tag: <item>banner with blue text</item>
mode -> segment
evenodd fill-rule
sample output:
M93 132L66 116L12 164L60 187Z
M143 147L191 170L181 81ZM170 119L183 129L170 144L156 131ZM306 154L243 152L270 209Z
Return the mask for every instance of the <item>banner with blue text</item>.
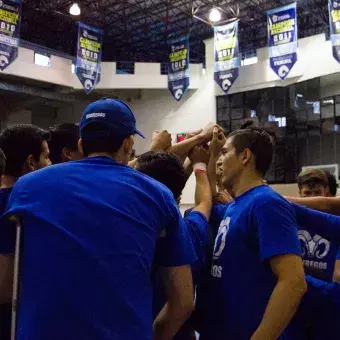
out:
M268 24L268 37L270 60L270 66L277 75L284 81L297 61L298 35L297 20L296 3L294 3L289 5L274 9L267 12Z
M189 64L189 40L188 36L186 36L175 40L169 40L169 53L168 76L168 86L169 90L174 98L179 102L190 85Z
M18 53L20 38L21 6L21 0L0 0L0 70L2 71L8 67L18 56Z
M226 94L230 89L239 75L240 62L239 53L238 26L238 20L224 26L214 27L214 78L217 83Z
M77 50L76 74L83 86L86 93L89 94L93 89L100 81L101 77L101 70L102 48L102 40L103 32L100 30L86 25L82 23L79 23L78 35Z
M340 62L340 1L335 1L329 0L329 10L330 32L330 36L332 44L333 55L335 59L339 62Z

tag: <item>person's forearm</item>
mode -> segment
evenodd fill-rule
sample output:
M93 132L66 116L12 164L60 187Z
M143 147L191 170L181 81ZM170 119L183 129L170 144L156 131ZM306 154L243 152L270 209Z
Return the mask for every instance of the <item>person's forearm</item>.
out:
M212 197L210 185L207 174L202 172L202 173L195 173L196 179L195 202L195 206L194 210L200 212L206 216L207 220L211 219L210 218L211 211L212 205Z
M197 135L192 137L179 143L175 144L170 147L169 151L176 154L180 157L186 157L188 154L193 148L206 142L206 141L203 135L199 134Z
M177 334L181 327L184 323L189 317L192 312L192 308L171 308L170 304L166 302L166 304L161 311L155 320L153 326L153 340L171 340Z
M303 225L308 225L309 231L312 231L332 242L336 244L340 244L340 217L333 214L330 214L305 207L299 204L292 203L295 213L298 224Z
M274 340L278 339L293 317L299 305L302 298L306 291L306 283L298 281L292 282L278 281L278 282L274 289L266 309L261 323L256 331L251 338L251 340Z
M340 197L311 197L305 198L289 197L285 197L289 202L299 204L307 207L312 209L321 211L337 215L340 215Z
M333 279L334 282L336 282L340 283L340 259L338 260L336 260L334 272Z
M217 193L217 188L216 169L216 165L218 158L219 157L212 154L210 154L209 162L208 165L207 169L208 177L210 185L212 196L213 197L215 197Z
M188 178L190 177L193 171L193 166L189 158L186 158L186 159L183 165L184 168Z

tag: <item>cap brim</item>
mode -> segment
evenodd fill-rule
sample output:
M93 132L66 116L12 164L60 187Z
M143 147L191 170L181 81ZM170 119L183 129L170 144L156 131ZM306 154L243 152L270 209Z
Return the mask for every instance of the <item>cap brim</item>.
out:
M141 137L145 139L145 137L140 131L136 129L135 132L137 134Z

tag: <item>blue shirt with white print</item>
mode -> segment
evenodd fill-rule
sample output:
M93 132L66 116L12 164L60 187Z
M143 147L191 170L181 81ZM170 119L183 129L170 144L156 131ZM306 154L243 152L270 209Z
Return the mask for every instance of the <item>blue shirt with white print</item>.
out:
M152 339L152 286L150 278L153 261L162 266L179 266L192 263L196 258L188 231L171 192L165 186L145 175L106 157L93 157L79 161L56 165L34 172L19 179L10 197L7 215L15 214L22 219L22 239L20 299L20 307L18 313L17 340L41 339L58 340L91 340ZM10 248L14 249L14 243L0 246L0 253L7 253ZM166 236L159 239L161 231L166 229Z
M297 223L293 207L282 197L275 192L269 187L264 185L251 189L238 197L226 207L223 220L220 225L214 248L211 272L208 286L205 290L205 314L202 320L205 324L200 328L202 340L220 340L224 339L243 340L250 339L260 324L272 293L278 280L268 265L268 260L276 255L293 254L301 255L301 250L297 233ZM288 327L280 339L295 339L292 329Z
M340 217L313 210L296 204L293 204L299 226L299 231L298 233L302 249L305 270L307 274L309 274L317 278L332 283L336 259L340 257L339 244L340 246Z
M0 304L0 339L5 340L10 340L11 336L11 326L12 304ZM6 254L13 254L14 252L13 244L15 244L16 233L16 229L14 225L6 225L0 226L0 248L2 244L6 248L2 248ZM5 189L0 189L0 217L4 214L7 208L8 201L13 188L7 188ZM10 245L7 248L6 245Z

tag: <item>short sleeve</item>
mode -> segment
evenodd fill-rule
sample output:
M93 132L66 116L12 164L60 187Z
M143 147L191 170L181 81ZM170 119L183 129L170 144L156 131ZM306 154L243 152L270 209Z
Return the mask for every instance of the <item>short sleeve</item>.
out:
M166 219L165 236L159 239L156 246L156 254L155 259L157 264L161 266L170 267L180 266L184 265L191 264L197 259L187 226L174 200L169 203L169 214Z
M336 260L340 260L340 246L339 248L336 256Z
M184 218L191 240L195 250L196 255L199 261L205 261L205 247L207 240L208 222L205 216L201 213L197 211L192 211L188 216Z
M184 218L185 218L192 212L193 208L191 208L186 210L185 210L184 214Z
M211 213L210 222L210 224L215 234L216 234L223 219L227 208L228 207L228 203L227 205L219 204L215 204L217 205L213 205Z
M277 198L271 198L263 204L256 207L253 212L255 221L254 221L257 228L261 262L275 256L287 254L296 254L301 256L301 249L298 237L298 229L295 214L292 206L288 202L283 199Z
M292 204L296 215L297 221L301 229L310 230L335 243L340 245L340 217L311 209L297 204Z

